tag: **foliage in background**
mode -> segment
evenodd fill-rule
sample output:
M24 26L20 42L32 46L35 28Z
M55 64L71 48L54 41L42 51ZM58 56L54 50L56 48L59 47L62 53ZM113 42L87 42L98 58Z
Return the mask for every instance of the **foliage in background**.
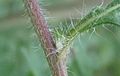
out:
M100 18L96 18L94 22L87 24L90 26L88 32L86 31L80 34L74 39L75 41L73 45L73 49L71 54L70 55L71 59L69 59L68 71L69 75L70 76L120 76L120 59L119 61L120 53L119 51L120 47L120 37L119 32L120 34L120 28L119 30L118 26L119 25L115 26L113 24L120 24L120 9L116 9L116 10L110 13L105 16ZM15 21L13 20L8 21L4 20L4 22L0 22L0 76L50 76L50 71L41 48L40 47L39 42L28 18L16 18ZM49 23L51 25L56 25L60 26L53 29L57 32L54 33L57 41L58 40L59 41L58 37L59 38L66 38L66 35L69 30L73 30L69 32L73 32L76 33L76 30L73 28L78 28L78 31L82 27L78 25L81 24L81 22L77 19L75 20L64 20L59 22ZM11 11L14 14L24 9L23 4L21 0L0 0L0 10L2 10L0 13L0 18L4 18L10 14ZM95 17L105 11L111 7L117 4L119 4L120 0L114 0L114 2L107 7L106 8L98 7L92 10L86 17L82 19L82 21L83 19L82 24L86 19L87 21L92 18ZM104 23L108 23L110 24L103 24L100 26L95 27L97 28L93 28L94 26L92 25L101 24L101 22ZM54 28L56 26L49 26ZM78 22L80 23L76 25L74 24L78 23ZM50 2L52 5L52 0L51 2ZM89 28L85 28L86 30ZM111 21L112 22L112 26L111 23ZM11 5L12 2L12 6Z

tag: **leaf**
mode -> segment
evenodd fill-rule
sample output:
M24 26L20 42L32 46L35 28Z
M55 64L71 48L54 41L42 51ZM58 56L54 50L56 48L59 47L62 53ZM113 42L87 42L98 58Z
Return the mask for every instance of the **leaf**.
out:
M103 9L99 7L98 7L91 12L83 19L79 22L77 23L79 24L75 25L75 28L73 28L69 31L67 35L69 38L73 37L78 34L87 30L88 30L93 27L99 25L109 23L110 24L119 25L120 24L119 19L120 16L119 15L120 12L118 8L120 7L120 4L117 4L117 5L110 7L112 8Z
M102 18L102 19L98 21L96 25L106 24L110 24L119 26L120 28L120 20L119 22L120 18L120 8L119 8L115 10L103 17ZM119 5L120 4L120 0L115 0L107 6L104 10L110 9L112 7L116 5Z
M61 50L63 51L60 53L60 57L58 58L62 58L62 57L66 52L66 51L70 46L74 39L81 33L85 31L95 27L99 25L106 24L110 24L120 26L120 20L119 22L120 18L120 0L114 0L105 8L103 8L99 6L93 9L89 14L85 16L82 20L78 21L76 25L75 24L73 29L72 27L70 30L69 29L66 35L66 38L64 44L64 46Z

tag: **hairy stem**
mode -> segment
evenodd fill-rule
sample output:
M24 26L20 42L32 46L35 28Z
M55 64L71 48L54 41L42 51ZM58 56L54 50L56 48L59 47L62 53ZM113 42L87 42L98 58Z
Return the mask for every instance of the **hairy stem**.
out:
M27 8L33 24L34 24L35 30L37 32L37 36L38 35L41 42L41 44L44 50L44 52L47 58L50 68L52 72L52 76L68 76L67 73L66 65L64 61L65 60L62 60L58 63L57 64L58 58L58 54L56 50L57 50L56 45L50 32L48 26L47 22L46 22L42 13L41 9L37 0L25 0L25 4Z

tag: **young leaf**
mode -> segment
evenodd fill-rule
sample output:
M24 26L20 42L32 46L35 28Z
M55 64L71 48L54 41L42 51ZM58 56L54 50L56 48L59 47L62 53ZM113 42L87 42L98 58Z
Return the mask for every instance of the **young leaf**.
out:
M72 28L69 30L68 31L66 35L66 40L64 42L64 47L60 50L62 50L60 54L60 57L58 58L62 58L63 56L66 52L70 45L77 36L81 33L94 27L99 25L106 24L110 24L120 26L120 20L119 22L120 16L120 0L114 0L105 8L99 7L99 6L92 10L92 12L91 12L87 15L75 25L74 24L74 28Z

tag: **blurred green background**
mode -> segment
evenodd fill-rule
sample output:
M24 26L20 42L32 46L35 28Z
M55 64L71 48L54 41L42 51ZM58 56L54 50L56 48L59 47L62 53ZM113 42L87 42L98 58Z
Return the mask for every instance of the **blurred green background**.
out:
M25 8L22 0L0 0L0 76L51 76L49 68L42 49L39 42L38 38L34 31L34 29L27 14L27 12ZM108 25L103 25L83 33L77 38L76 39L74 44L73 45L72 51L69 56L70 56L68 62L68 70L69 76L120 76L120 46L120 28L114 26ZM80 17L80 18L84 16L91 9L97 5L100 5L103 1L104 5L102 6L104 6L110 2L110 0L99 0L39 0L41 5L43 8L47 18L50 25L54 25L62 21L62 19L66 18L67 19L69 17L69 13L73 18ZM53 17L57 17L54 19L49 19L49 17L51 18Z

